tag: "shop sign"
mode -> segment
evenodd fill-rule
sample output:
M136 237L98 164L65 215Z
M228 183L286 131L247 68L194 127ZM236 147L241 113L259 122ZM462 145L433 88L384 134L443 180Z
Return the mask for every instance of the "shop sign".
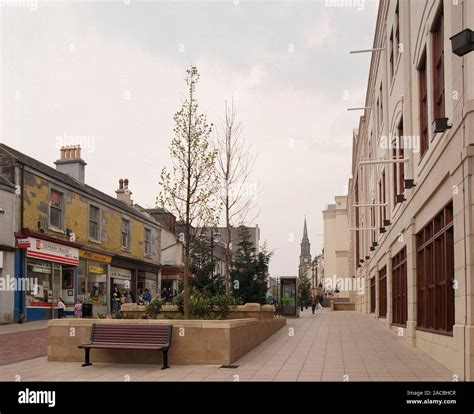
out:
M31 244L29 239L18 239L17 242L17 247L20 248L29 248Z
M50 274L51 272L51 266L47 265L44 265L36 264L32 266L32 271L38 273L45 273Z
M110 270L110 277L115 278L131 280L131 270L118 268L114 267L111 267Z
M90 265L89 268L89 273L100 274L104 274L104 270L102 266Z
M112 257L110 256L94 252L83 250L81 248L80 253L80 257L83 258L96 261L105 263L110 264L112 260Z
M30 237L28 238L30 245L27 249L27 256L38 259L77 266L79 262L79 249L52 242Z

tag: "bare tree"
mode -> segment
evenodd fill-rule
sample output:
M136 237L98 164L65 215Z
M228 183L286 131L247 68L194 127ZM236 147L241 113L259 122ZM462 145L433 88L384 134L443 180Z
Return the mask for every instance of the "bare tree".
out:
M257 207L255 202L258 188L258 183L249 181L257 155L252 155L245 139L241 137L242 126L240 122L236 122L236 113L233 101L229 108L226 100L225 105L225 120L222 127L216 135L217 161L217 175L219 183L219 190L218 195L222 203L224 214L226 236L225 241L225 262L224 277L226 293L229 293L229 272L231 260L232 236L232 227L245 224L250 213Z
M170 152L173 166L169 172L165 167L161 173L161 191L157 199L158 204L174 213L184 226L184 236L181 240L184 244L184 318L190 318L189 289L189 281L191 261L192 244L199 236L195 233L202 227L217 224L219 212L219 201L216 195L219 188L216 173L216 162L217 150L212 148L210 140L213 124L208 124L205 114L198 114L198 105L195 93L197 84L199 80L199 74L195 65L186 71L187 95L180 110L174 115L175 126L174 131L175 135L171 143Z

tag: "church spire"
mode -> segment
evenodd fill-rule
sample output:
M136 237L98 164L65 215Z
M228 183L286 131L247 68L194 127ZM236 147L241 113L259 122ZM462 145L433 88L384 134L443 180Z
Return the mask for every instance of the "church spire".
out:
M306 216L304 219L304 224L303 235L301 243L300 263L299 266L299 276L301 277L304 272L305 272L306 268L310 265L311 261L310 244L308 234Z
M305 241L309 241L307 229L307 225L306 218L305 216L304 222L303 239L301 240Z

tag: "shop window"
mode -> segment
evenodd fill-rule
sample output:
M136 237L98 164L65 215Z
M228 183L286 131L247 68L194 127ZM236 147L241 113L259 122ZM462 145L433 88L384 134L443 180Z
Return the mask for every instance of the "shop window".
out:
M417 328L440 333L452 333L454 322L454 246L453 223L453 207L452 201L441 210L426 226L417 233Z
M444 75L444 22L443 5L442 3L440 9L435 19L432 29L432 41L433 59L432 63L433 79L433 98L434 118L436 119L445 117L445 98Z
M375 313L376 307L376 289L375 276L371 278L370 283L370 311L371 313Z
M406 326L407 316L407 264L406 247L405 247L392 258L392 314L393 316L392 323L396 325Z
M90 205L89 220L89 238L98 241L100 241L100 210L97 206Z
M428 139L428 99L427 84L426 61L426 48L422 55L422 57L418 69L419 95L420 126L420 158L427 152L429 140Z
M50 224L51 226L59 229L63 229L63 195L61 192L54 190L50 190Z
M146 228L145 227L144 238L144 245L145 255L147 256L151 256L151 230Z
M27 272L28 280L33 282L26 285L26 296L27 306L34 307L51 307L53 294L52 290L53 280L53 272L52 263L28 258L27 261Z
M379 272L379 317L386 317L387 309L387 277L386 266L384 266Z
M121 232L121 247L127 249L131 248L130 247L130 221L126 219L122 219Z

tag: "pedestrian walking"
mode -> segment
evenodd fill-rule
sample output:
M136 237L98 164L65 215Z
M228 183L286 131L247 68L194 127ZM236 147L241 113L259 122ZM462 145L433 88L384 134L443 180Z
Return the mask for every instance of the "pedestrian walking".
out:
M313 289L311 296L311 299L312 313L314 316L316 308L319 302L319 299L318 294L316 289Z
M78 299L74 307L74 317L77 318L82 318L82 303L81 299Z
M112 308L113 312L117 317L120 313L121 297L121 293L117 286L115 286L112 295Z
M143 300L145 304L151 302L152 298L151 294L148 288L146 288L142 297Z
M64 302L62 298L60 297L58 297L58 318L64 318L65 316L65 311L66 307Z

